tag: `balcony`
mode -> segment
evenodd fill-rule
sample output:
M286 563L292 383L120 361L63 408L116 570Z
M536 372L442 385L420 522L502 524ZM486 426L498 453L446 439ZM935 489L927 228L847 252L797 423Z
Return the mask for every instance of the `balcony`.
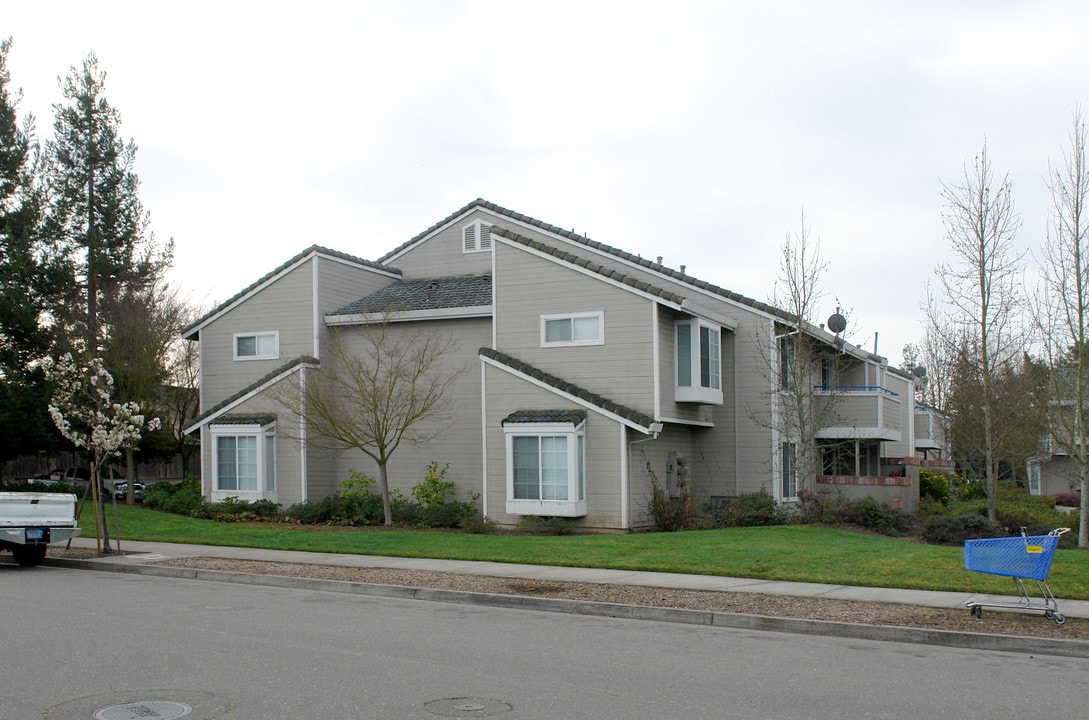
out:
M946 446L943 418L937 410L928 406L916 405L914 411L915 447L916 451L939 450L944 450Z
M881 386L814 386L815 400L826 403L818 411L824 419L822 428L814 434L821 439L871 439L897 442L902 439L901 400L897 393Z

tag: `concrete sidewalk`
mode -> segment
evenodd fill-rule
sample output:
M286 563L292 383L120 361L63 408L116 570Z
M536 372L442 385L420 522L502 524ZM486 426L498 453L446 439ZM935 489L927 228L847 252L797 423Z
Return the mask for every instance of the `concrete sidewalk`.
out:
M921 590L859 587L827 584L775 581L715 576L486 562L320 553L148 542L122 541L122 549L126 554L93 559L89 562L137 565L153 560L188 557L211 557L276 562L358 567L390 568L549 581L562 581L688 589L759 593L873 602L880 602L963 609L966 601L987 602L1017 602L1017 597ZM1059 611L1068 617L1089 618L1089 601L1065 600L1059 598ZM96 548L95 539L75 538L73 547ZM1030 598L1036 606L1042 602L1039 597Z

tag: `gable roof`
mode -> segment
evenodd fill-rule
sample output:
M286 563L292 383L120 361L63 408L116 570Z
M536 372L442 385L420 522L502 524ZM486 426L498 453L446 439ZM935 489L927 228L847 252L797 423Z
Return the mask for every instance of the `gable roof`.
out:
M592 406L645 433L656 432L651 426L660 425L650 416L569 382L521 361L505 353L487 347L483 347L478 350L480 356L506 368L554 389L588 406Z
M223 302L181 331L182 339L194 339L196 332L229 309L279 276L313 256L321 256L359 266L369 268L388 274L401 276L400 270L318 245L313 245L294 256Z
M304 367L320 367L320 361L314 357L306 356L301 356L284 364L197 416L182 431L187 434L224 415L230 410L255 395L262 390L274 384L293 372Z
M476 209L482 209L492 213L532 227L640 267L702 291L766 314L790 326L796 326L796 321L791 314L768 303L751 298L698 278L681 271L603 243L592 240L585 236L508 209L481 198L477 198L380 258L378 262L385 262L395 257L435 232ZM835 341L833 335L812 324L804 323L806 332L829 343ZM854 354L879 362L886 359L847 342L854 350ZM492 230L493 235L504 230L493 225Z
M396 282L327 315L354 315L406 311L415 311L490 306L492 302L492 280L490 275L469 275Z
M680 305L684 302L685 298L673 292L656 286L641 279L629 275L574 254L564 249L555 247L534 239L525 237L499 226L493 225L491 231L492 237L502 237L546 255L554 257L576 266L670 302Z

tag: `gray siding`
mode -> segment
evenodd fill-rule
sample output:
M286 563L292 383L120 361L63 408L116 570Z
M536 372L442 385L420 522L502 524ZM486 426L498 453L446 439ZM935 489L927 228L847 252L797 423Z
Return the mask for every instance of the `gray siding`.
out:
M571 383L650 415L654 412L653 381L652 319L653 303L628 291L516 248L500 244L496 249L496 275L494 282L496 305L496 335L497 349ZM602 311L604 318L604 344L562 347L541 347L541 316Z
M522 516L507 514L506 439L501 420L517 409L579 409L578 405L547 390L535 386L501 369L485 365L485 373L488 404L485 416L485 431L487 446L488 490L487 515L502 525L515 525ZM575 522L587 529L612 529L621 527L621 486L624 455L620 440L621 430L619 423L588 409L585 431L586 493L587 515Z
M490 223L496 218L490 213L477 209L464 218L455 221L447 227L440 230L387 263L402 271L406 280L488 273L491 271L491 252L463 252L462 228L478 219Z
M390 487L411 500L411 488L423 480L428 464L433 461L441 467L449 463L446 479L457 483L457 499L466 500L471 492L480 494L483 476L480 433L481 397L478 349L490 343L491 328L489 319L463 319L441 322L417 322L393 323L390 327L394 332L406 335L414 333L445 333L455 335L459 340L458 350L445 359L445 369L458 374L448 394L451 406L451 416L419 425L423 433L439 432L435 438L423 444L404 444L396 450L388 466ZM360 470L377 479L378 473L377 464L359 450L347 449L337 454L327 486L323 486L323 493L332 494L347 477L351 470Z
M314 331L311 259L275 280L259 292L243 301L223 316L213 321L201 330L202 410L206 410L262 377L291 359L313 353L313 339ZM267 360L234 360L233 338L235 333L267 332L279 331L279 357Z

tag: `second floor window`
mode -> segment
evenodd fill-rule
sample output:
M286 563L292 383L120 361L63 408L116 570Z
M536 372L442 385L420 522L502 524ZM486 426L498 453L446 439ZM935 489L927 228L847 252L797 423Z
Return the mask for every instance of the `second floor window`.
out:
M720 405L723 401L721 370L722 359L721 342L721 329L716 325L693 318L679 321L675 325L676 367L676 401Z
M550 315L541 317L541 346L585 345L604 344L603 313L599 312L565 315Z
M278 358L278 332L267 332L263 333L234 334L234 360L255 359L273 359Z

